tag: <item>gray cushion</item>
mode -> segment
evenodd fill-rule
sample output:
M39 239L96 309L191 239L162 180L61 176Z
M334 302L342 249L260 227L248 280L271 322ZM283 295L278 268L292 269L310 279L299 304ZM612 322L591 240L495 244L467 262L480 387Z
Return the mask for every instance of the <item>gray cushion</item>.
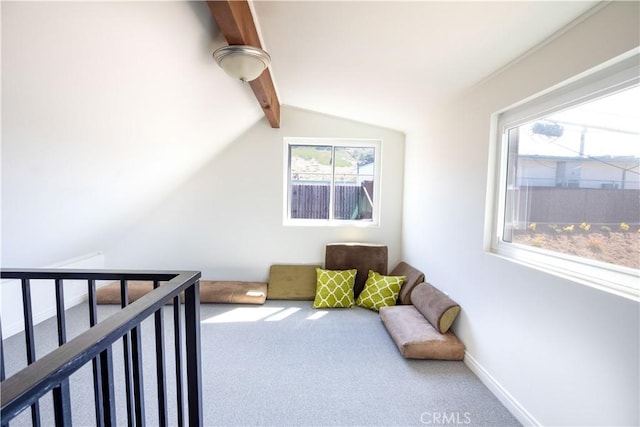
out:
M435 327L438 332L445 333L448 331L460 310L460 306L445 294L440 291L428 283L421 283L414 288L411 294L411 300L416 309Z
M464 356L465 346L451 331L441 335L413 305L400 305L399 306L383 307L379 311L381 319L400 352L405 358L422 359L457 360L462 360Z

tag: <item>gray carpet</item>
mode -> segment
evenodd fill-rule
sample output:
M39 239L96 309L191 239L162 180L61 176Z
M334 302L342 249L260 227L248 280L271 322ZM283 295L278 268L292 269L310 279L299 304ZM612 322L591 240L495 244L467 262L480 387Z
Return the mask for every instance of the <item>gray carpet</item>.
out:
M264 306L208 304L201 307L202 357L204 423L209 426L421 426L428 425L515 426L520 424L462 362L408 360L403 358L386 332L377 313L359 308L350 309L314 310L310 302L280 301L269 300ZM74 425L95 425L90 368L84 368L71 378L72 406ZM157 425L154 350L151 322L145 322L142 327L144 336L143 349L146 415L147 425ZM114 349L118 425L125 425L122 348L119 343ZM4 341L8 375L24 363L24 349L20 335ZM55 345L55 324L45 322L36 328L38 358ZM70 338L87 326L86 307L80 306L68 310L68 327ZM51 398L47 396L41 400L43 425L51 425ZM171 342L173 336L170 310L165 309L167 342ZM26 412L11 425L30 425L30 415ZM103 319L118 308L113 306L100 306L100 315ZM169 410L170 421L176 424L175 402ZM173 356L167 356L167 371L173 373ZM175 386L175 379L170 375L167 386L171 392ZM172 393L169 401L176 402Z

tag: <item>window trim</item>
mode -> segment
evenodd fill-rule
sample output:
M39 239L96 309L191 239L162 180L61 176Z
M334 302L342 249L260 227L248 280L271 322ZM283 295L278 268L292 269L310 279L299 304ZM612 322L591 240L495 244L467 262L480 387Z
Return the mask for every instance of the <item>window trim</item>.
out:
M485 223L485 251L493 255L585 285L636 301L640 301L640 270L634 269L520 244L503 241L507 185L507 149L508 142L505 137L507 129L524 124L541 117L640 84L640 48L636 48L584 73L493 114L490 120L490 149L487 204L487 211Z
M380 227L381 197L381 185L382 139L376 138L307 137L283 137L283 169L284 173L283 186L283 225L287 226L326 227ZM373 147L375 152L373 196L374 203L371 221L335 219L331 218L327 219L290 218L290 169L289 148L292 145L329 146L334 147ZM333 171L332 173L331 193L333 193ZM330 210L333 210L333 199L330 204Z

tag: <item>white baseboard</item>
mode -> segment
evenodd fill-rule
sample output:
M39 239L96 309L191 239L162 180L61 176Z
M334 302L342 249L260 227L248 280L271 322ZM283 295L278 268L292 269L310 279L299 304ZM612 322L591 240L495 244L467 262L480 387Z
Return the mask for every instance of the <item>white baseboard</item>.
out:
M36 325L57 315L55 306L54 306L33 314L33 324ZM88 299L88 293L83 295L79 295L69 299L65 298L64 304L66 310L79 304L83 302ZM23 332L24 327L23 323L20 323L18 332Z
M2 328L2 332L3 340L24 331L24 322L22 318L14 318L11 322L3 323ZM33 318L32 318L34 326L57 315L56 314L55 302L44 310L32 314ZM65 309L68 309L84 302L88 297L87 293L70 298L65 298Z
M525 409L499 382L474 358L465 350L464 363L498 399L524 426L541 426L541 423L536 420L534 416Z
M22 310L20 280L2 280L2 287L3 291L0 299L2 316L2 337L5 339L24 330L24 322ZM94 252L44 267L48 269L62 268L81 269L90 269L95 270L104 268L104 255L100 252ZM33 325L35 325L56 315L55 299L44 301L39 293L34 291L35 286L32 286ZM66 310L83 302L88 298L88 292L85 288L80 291L65 291L64 305ZM53 294L52 283L49 287L50 295ZM105 283L96 283L97 288Z

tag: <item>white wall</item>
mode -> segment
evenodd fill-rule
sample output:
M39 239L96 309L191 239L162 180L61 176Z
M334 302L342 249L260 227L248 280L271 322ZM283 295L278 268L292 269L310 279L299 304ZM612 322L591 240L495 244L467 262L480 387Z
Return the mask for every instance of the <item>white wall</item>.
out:
M400 258L404 148L404 135L399 132L285 106L282 110L282 127L272 130L264 120L256 123L218 155L210 159L197 173L154 208L146 213L111 246L105 248L108 268L180 268L201 270L204 278L267 281L270 264L278 263L323 263L325 243L355 241L387 244L389 251L389 268L393 268ZM284 137L382 138L381 198L382 202L381 223L380 227L301 227L283 226Z
M2 266L33 267L48 265L104 248L143 213L161 200L250 125L262 119L262 112L248 85L233 81L217 66L211 55L214 47L224 45L205 2L2 2Z
M409 262L424 270L428 280L451 295L463 308L454 330L467 345L467 362L525 424L560 425L639 425L639 349L640 323L639 304L489 255L483 251L483 233L488 166L490 114L588 69L638 45L638 2L615 2L502 72L476 86L454 103L425 118L424 131L407 134L403 238L403 257Z
M388 244L391 268L399 261L403 179L404 135L398 132L290 108L283 108L281 129L270 129L248 85L233 81L218 68L211 56L214 47L224 44L205 2L2 2L2 267L43 267L93 251L103 251L106 267L198 269L211 278L266 280L271 263L322 263L325 243L337 241L362 241ZM283 136L321 136L379 138L383 139L382 201L381 227L372 228L303 228L282 226Z

